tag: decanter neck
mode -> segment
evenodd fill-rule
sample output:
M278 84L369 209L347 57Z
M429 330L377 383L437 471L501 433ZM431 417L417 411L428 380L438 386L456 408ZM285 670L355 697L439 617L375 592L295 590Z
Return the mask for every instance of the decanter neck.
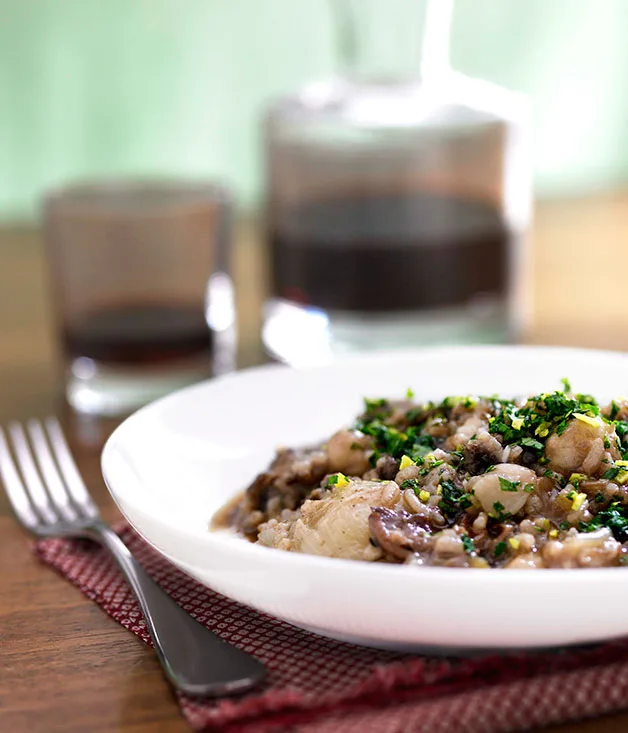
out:
M413 79L431 80L447 71L449 58L449 40L452 9L452 0L331 0L336 25L338 49L342 71L346 76L376 83L389 83Z

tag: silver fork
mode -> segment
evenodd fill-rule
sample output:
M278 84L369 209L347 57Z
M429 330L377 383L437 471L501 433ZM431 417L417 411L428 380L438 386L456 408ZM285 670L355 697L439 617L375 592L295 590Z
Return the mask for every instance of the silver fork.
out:
M193 695L217 696L242 692L258 684L265 676L265 669L259 661L222 640L194 619L171 599L147 574L120 539L103 521L82 480L57 420L50 417L43 422L31 419L25 428L15 421L8 426L8 437L0 427L0 473L10 502L17 517L23 526L39 537L83 537L100 543L111 553L137 597L158 656L167 677L176 688Z

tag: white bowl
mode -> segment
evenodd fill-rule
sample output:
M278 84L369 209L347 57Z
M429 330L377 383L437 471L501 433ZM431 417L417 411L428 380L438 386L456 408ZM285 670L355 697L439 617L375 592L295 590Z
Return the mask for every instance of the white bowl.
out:
M299 370L278 366L257 368L190 387L147 406L126 420L114 433L104 448L102 463L105 480L119 508L136 530L169 560L202 583L234 599L289 622L333 637L381 647L411 649L434 647L476 649L541 647L592 642L628 634L628 575L625 568L515 571L398 566L357 562L303 555L257 546L229 532L210 532L212 514L268 465L278 445L298 446L324 439L341 426L352 422L361 409L363 396L399 397L411 386L418 399L437 399L449 394L499 394L509 396L547 391L560 387L560 378L568 376L575 390L594 394L602 402L628 392L628 356L609 352L525 347L461 347L386 353L348 358L328 366Z

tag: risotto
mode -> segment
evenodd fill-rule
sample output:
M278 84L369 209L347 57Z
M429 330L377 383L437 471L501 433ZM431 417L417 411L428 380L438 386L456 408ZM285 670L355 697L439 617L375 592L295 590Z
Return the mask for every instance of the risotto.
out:
M404 399L365 399L364 410L350 426L338 430L323 443L305 448L281 448L268 469L257 476L245 492L221 511L216 523L229 525L256 543L287 551L372 562L456 567L523 569L604 567L628 563L628 400L619 399L602 408L592 396L574 393L565 379L562 390L521 398L453 396L438 402L416 403L410 389Z

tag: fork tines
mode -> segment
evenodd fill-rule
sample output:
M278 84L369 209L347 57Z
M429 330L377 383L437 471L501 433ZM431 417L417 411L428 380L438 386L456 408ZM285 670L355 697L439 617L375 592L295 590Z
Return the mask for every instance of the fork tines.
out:
M10 423L5 433L0 427L0 473L7 495L17 517L30 531L42 533L61 523L76 523L96 518L98 514L97 508L88 493L72 457L58 421L53 417L42 421L30 419L25 426L17 422Z

